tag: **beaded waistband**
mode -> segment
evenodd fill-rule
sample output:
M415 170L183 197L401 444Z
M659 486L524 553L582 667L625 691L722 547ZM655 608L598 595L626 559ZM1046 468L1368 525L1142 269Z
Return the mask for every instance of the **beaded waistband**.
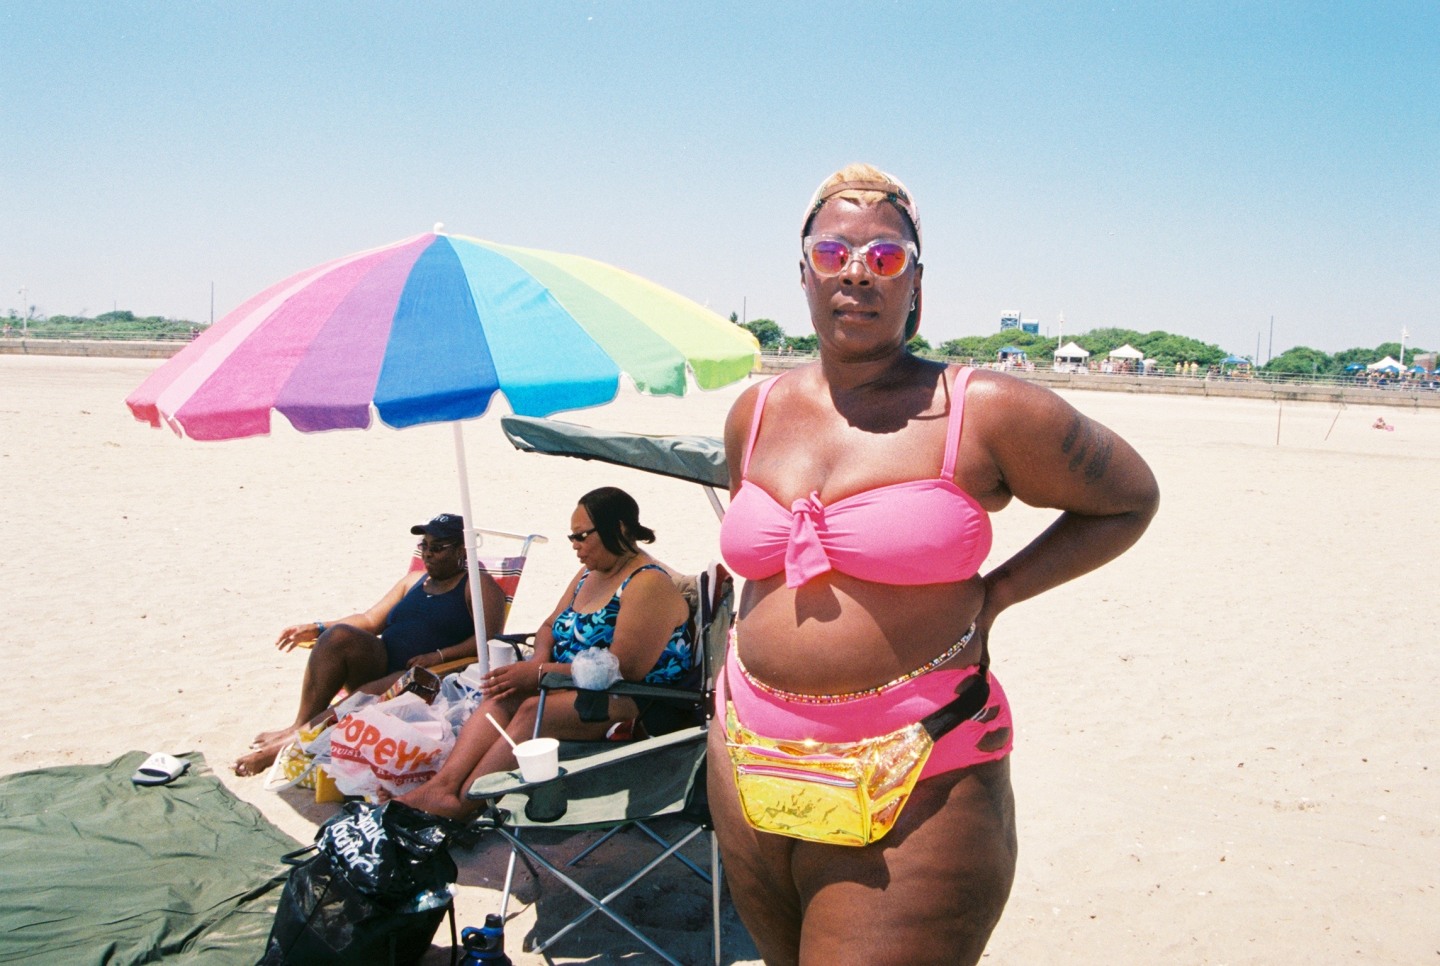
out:
M730 644L736 666L747 681L757 689L765 693L785 700L810 704L836 704L877 695L929 672L959 654L972 638L977 627L973 622L964 635L943 653L915 669L879 686L855 692L819 695L791 692L768 685L758 680L748 671L735 648L736 628L732 625Z

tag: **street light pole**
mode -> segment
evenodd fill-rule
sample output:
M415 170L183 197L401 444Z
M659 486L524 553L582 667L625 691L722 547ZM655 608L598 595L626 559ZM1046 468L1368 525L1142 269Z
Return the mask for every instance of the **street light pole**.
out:
M1402 329L1400 343L1400 354L1399 363L1403 375L1404 365L1405 341L1408 336L1408 332L1402 325Z

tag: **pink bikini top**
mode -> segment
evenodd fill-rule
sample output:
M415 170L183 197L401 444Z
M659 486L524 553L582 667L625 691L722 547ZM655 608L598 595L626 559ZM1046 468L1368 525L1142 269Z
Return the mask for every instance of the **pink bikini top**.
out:
M794 501L788 510L762 488L748 480L748 467L772 380L761 385L742 465L742 482L721 524L721 551L732 572L750 580L766 579L785 570L787 587L796 588L830 569L875 584L906 585L957 582L974 576L991 548L992 532L987 511L952 481L963 419L965 388L973 370L964 366L954 379L943 464L939 478L906 481L859 492L824 506L816 492Z

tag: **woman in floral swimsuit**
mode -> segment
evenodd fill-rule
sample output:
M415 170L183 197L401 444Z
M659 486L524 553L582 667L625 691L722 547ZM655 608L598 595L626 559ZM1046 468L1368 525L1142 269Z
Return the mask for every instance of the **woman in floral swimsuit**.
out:
M444 765L432 779L399 800L433 814L459 818L475 810L476 804L465 799L464 792L478 776L517 767L510 747L486 718L488 712L517 742L533 737L539 680L548 671L565 671L576 656L588 648L605 647L618 659L622 679L657 684L682 684L691 673L693 651L688 606L669 570L638 545L654 541L654 532L639 522L636 500L619 488L605 487L584 494L572 515L569 539L582 565L537 633L534 659L492 669L485 680L486 698L465 725ZM601 740L615 724L639 718L643 710L631 698L611 695L601 714L583 714L576 708L577 692L563 691L549 695L541 734L564 739Z

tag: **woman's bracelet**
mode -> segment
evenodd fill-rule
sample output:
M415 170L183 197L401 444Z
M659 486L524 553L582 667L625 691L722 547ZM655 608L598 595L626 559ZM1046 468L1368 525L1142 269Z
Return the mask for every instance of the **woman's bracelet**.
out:
M537 683L537 689L539 688L544 676L544 662L539 662L538 666Z
M446 660L442 649L437 649L435 652L440 659L439 663L444 663Z
M315 620L315 624L317 631L317 639L327 630L327 626L323 621Z

